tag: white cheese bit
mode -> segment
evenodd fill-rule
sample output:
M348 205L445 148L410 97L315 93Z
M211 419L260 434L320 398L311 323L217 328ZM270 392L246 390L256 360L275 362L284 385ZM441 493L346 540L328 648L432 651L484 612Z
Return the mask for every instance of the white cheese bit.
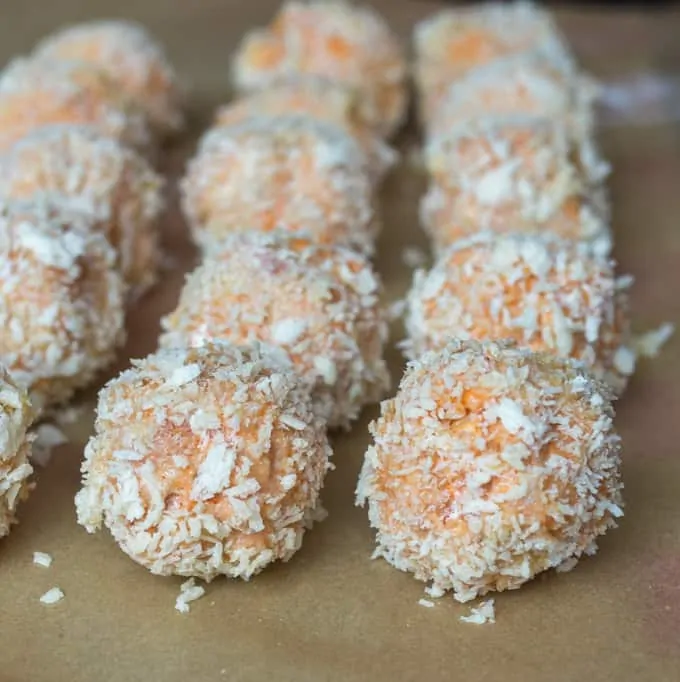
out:
M42 552L34 552L33 557L33 562L34 564L45 568L49 568L52 563L52 558L49 554Z
M640 335L635 341L635 349L639 357L652 358L656 357L661 349L674 333L675 329L673 324L666 322L656 329Z
M53 587L45 593L40 597L40 602L46 605L50 605L55 604L60 601L64 598L64 594L62 590L58 587Z
M195 584L195 579L191 578L183 583L180 588L180 593L176 600L175 608L181 613L188 613L190 609L189 603L200 599L205 593L205 589L201 586Z
M495 617L494 600L490 599L483 602L477 607L471 608L469 616L461 616L459 620L462 622L476 624L480 625L488 623L495 623Z
M418 603L421 606L428 608L433 608L435 605L433 601L423 598L421 598Z
M36 428L36 439L33 445L32 460L43 467L47 465L51 457L53 449L68 442L68 438L60 429L53 425L48 423L43 423Z

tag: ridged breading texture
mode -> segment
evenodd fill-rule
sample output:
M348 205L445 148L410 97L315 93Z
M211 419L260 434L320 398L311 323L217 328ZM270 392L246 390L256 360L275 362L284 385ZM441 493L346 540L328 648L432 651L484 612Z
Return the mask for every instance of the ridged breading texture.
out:
M319 511L319 496L331 454L323 424L313 413L308 391L276 352L256 345L249 348L224 345L190 349L166 349L140 360L105 387L100 394L94 435L85 449L82 488L76 498L78 521L92 533L104 523L122 549L133 559L156 574L194 576L209 580L221 574L247 580L275 560L289 560L301 545L305 528Z
M499 342L452 341L443 351L427 353L408 366L396 397L383 403L380 418L370 426L375 442L368 450L357 488L358 504L368 503L371 525L377 529L377 553L400 570L412 572L418 580L431 581L434 591L452 590L456 599L466 601L493 590L516 589L540 572L552 568L569 569L581 555L595 552L597 537L616 525L615 520L622 515L620 468L620 440L613 427L613 413L608 388L568 360L516 348Z

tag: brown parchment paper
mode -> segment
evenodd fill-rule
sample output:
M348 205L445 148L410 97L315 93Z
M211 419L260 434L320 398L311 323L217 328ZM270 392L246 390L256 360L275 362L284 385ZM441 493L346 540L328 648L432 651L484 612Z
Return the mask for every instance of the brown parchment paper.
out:
M0 545L0 681L7 682L266 681L322 682L475 680L670 682L680 680L680 339L674 338L657 361L643 363L617 413L625 444L626 515L619 529L604 539L596 557L582 561L571 574L546 574L520 590L496 596L497 624L480 626L459 623L468 608L446 597L429 609L418 605L424 586L380 561L371 561L372 539L365 512L353 506L354 486L367 441L367 423L376 413L370 409L349 435L334 437L336 471L329 476L324 496L330 517L306 536L303 550L289 563L272 567L248 584L216 579L187 616L173 610L181 579L154 577L122 555L106 532L91 537L75 523L73 500L79 481L79 463L91 423L91 411L70 429L73 442L56 450L47 469L38 470L36 491L20 511L21 523ZM168 153L163 165L176 177L213 107L227 98L228 57L244 30L269 18L276 3L262 0L0 0L0 62L29 49L35 40L62 23L95 17L124 16L144 21L164 43L191 89L192 133ZM640 328L666 320L680 321L680 128L669 126L608 128L602 131L602 147L615 169L611 183L617 250L622 270L635 274L634 313ZM639 69L670 70L680 68L680 12L582 9L558 11L560 23L585 66L601 77L623 75ZM417 202L424 182L406 162L386 186L382 201L385 225L377 264L392 300L403 294L411 278L401 256L404 246L426 244L417 224ZM173 307L186 270L195 258L175 206L162 227L173 267L159 287L130 314L130 339L119 366L154 349L160 315ZM438 6L432 2L383 0L377 5L406 39L414 22ZM39 597L55 584L63 589L66 599L51 608L39 604ZM47 570L31 565L35 550L52 553L55 563ZM389 351L396 381L403 366L399 353ZM411 138L405 133L401 147L407 149Z

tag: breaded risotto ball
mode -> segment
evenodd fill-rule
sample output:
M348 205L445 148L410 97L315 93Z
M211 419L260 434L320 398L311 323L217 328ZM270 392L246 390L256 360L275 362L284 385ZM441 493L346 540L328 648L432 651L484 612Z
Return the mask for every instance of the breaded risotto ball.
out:
M375 441L367 452L357 489L359 505L368 503L370 524L377 529L377 553L400 570L412 572L418 580L431 582L434 593L452 590L455 599L464 602L493 590L516 589L542 571L558 567L568 571L582 555L595 553L597 538L615 525L622 512L619 438L614 429L609 389L571 360L515 347L504 343L453 340L443 351L427 353L408 366L396 397L383 403L380 418L370 426Z
M408 96L406 59L401 45L382 18L370 8L339 0L327 2L291 0L285 3L269 27L256 29L247 34L237 52L232 65L232 76L235 87L242 92L267 89L280 80L296 74L315 74L347 85L358 90L362 115L380 135L386 137L394 133L404 121Z
M283 349L312 391L317 411L331 426L347 426L364 405L380 400L390 381L382 353L387 337L386 317L379 301L380 284L368 260L356 252L342 247L319 246L306 236L290 236L279 232L271 235L255 234L236 235L223 243L221 251L213 253L188 278L175 311L161 321L165 333L160 338L161 347L199 346L207 342L224 339L239 344L257 340Z
M539 235L483 233L457 242L444 252L430 272L417 271L408 299L407 330L409 339L405 345L409 356L413 358L428 350L438 350L446 346L451 338L483 340L488 339L513 339L521 346L579 360L597 377L604 380L618 393L622 392L634 367L627 290L630 278L617 278L613 261L596 251L586 243Z
M341 127L356 140L366 156L370 173L376 184L396 164L397 153L383 142L362 118L359 106L360 100L357 92L344 84L314 75L297 75L286 79L265 90L254 92L218 109L214 123L216 127L239 124L255 116L279 117L294 114L300 114L331 123Z
M29 200L38 195L60 195L94 216L97 225L117 251L124 278L136 294L146 290L155 280L159 255L158 232L158 219L163 207L161 178L141 155L112 138L104 136L94 126L54 125L40 128L15 143L0 160L0 196Z
M599 241L605 250L609 242L608 207L602 182L609 172L609 165L602 161L588 136L574 136L574 131L558 121L521 115L478 118L447 134L430 140L426 148L426 165L432 181L420 207L422 224L439 249L461 237L481 231L547 232L568 238Z
M75 60L87 62L105 71L138 106L146 113L154 130L162 134L175 132L182 128L184 120L181 104L182 100L177 78L160 44L138 23L125 20L100 20L70 26L50 35L37 46L35 54L38 58L53 60Z
M0 204L0 327L5 331L0 336L0 359L20 385L27 387L34 407L39 412L46 407L66 401L79 388L85 387L114 357L116 349L124 340L124 284L116 265L116 254L104 236L95 229L89 216L52 202L33 201L25 202L16 201Z
M15 512L19 501L26 497L30 489L28 480L33 470L29 460L33 437L27 433L34 416L26 391L15 382L4 367L0 365L0 539L9 533L11 525L16 522Z
M574 70L574 62L564 41L548 12L529 2L515 2L507 4L487 3L440 11L417 24L414 31L415 78L420 97L420 109L423 122L429 121L439 105L440 98L448 86L473 70L498 60L533 54L542 62L562 72L568 73Z
M356 141L338 126L303 115L291 115L272 118L255 117L237 125L214 128L205 134L181 184L183 208L197 243L207 250L235 231L252 231L268 232L281 226L295 232L302 230L311 233L318 242L328 244L349 244L367 253L373 252L378 223L374 208L373 188L366 166L366 159Z
M225 345L190 349L167 349L137 361L100 392L94 435L85 449L82 490L76 495L77 521L92 533L105 524L123 551L154 574L193 576L208 580L220 575L247 580L276 560L287 561L300 548L305 530L319 509L319 497L331 454L323 424L313 413L309 394L289 365L275 354L257 346L242 348Z
M474 69L450 85L443 94L439 105L433 113L427 129L428 137L436 137L480 116L516 114L522 114L558 120L574 129L575 134L591 135L593 127L593 107L597 94L597 85L589 78L581 74L566 74L543 60L522 55L514 59L497 60L484 67Z
M13 60L0 74L0 152L6 150L11 144L42 125L62 123L94 125L104 133L143 151L147 151L151 141L149 127L145 116L124 94L116 82L100 69L85 62L22 58Z

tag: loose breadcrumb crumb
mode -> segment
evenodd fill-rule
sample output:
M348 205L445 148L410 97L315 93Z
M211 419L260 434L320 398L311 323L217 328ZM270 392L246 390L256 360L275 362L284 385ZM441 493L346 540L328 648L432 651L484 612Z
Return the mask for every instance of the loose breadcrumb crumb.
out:
M51 566L53 560L51 555L43 552L36 551L33 555L33 562L35 565L47 568Z
M194 577L181 584L180 593L176 600L175 608L181 613L189 613L190 609L189 603L200 599L205 593L205 588L196 584Z
M436 605L432 601L424 598L421 598L418 603L421 606L428 608L432 608Z
M46 605L50 605L55 604L63 599L65 595L62 590L58 587L53 587L45 593L40 597L40 602Z
M469 623L481 625L489 623L496 623L495 618L494 599L490 599L483 602L477 607L471 608L469 616L461 616L459 620L465 623Z
M661 325L656 329L650 331L640 335L635 340L635 349L638 357L653 358L657 356L662 348L674 333L675 327L672 323L666 322Z
M402 262L408 267L413 269L425 266L427 262L427 255L425 251L417 247L410 246L403 249L401 256Z
M54 448L58 447L64 444L68 443L68 438L59 428L52 424L48 423L42 423L35 429L36 440L34 441L31 460L42 467L46 467L51 458Z

